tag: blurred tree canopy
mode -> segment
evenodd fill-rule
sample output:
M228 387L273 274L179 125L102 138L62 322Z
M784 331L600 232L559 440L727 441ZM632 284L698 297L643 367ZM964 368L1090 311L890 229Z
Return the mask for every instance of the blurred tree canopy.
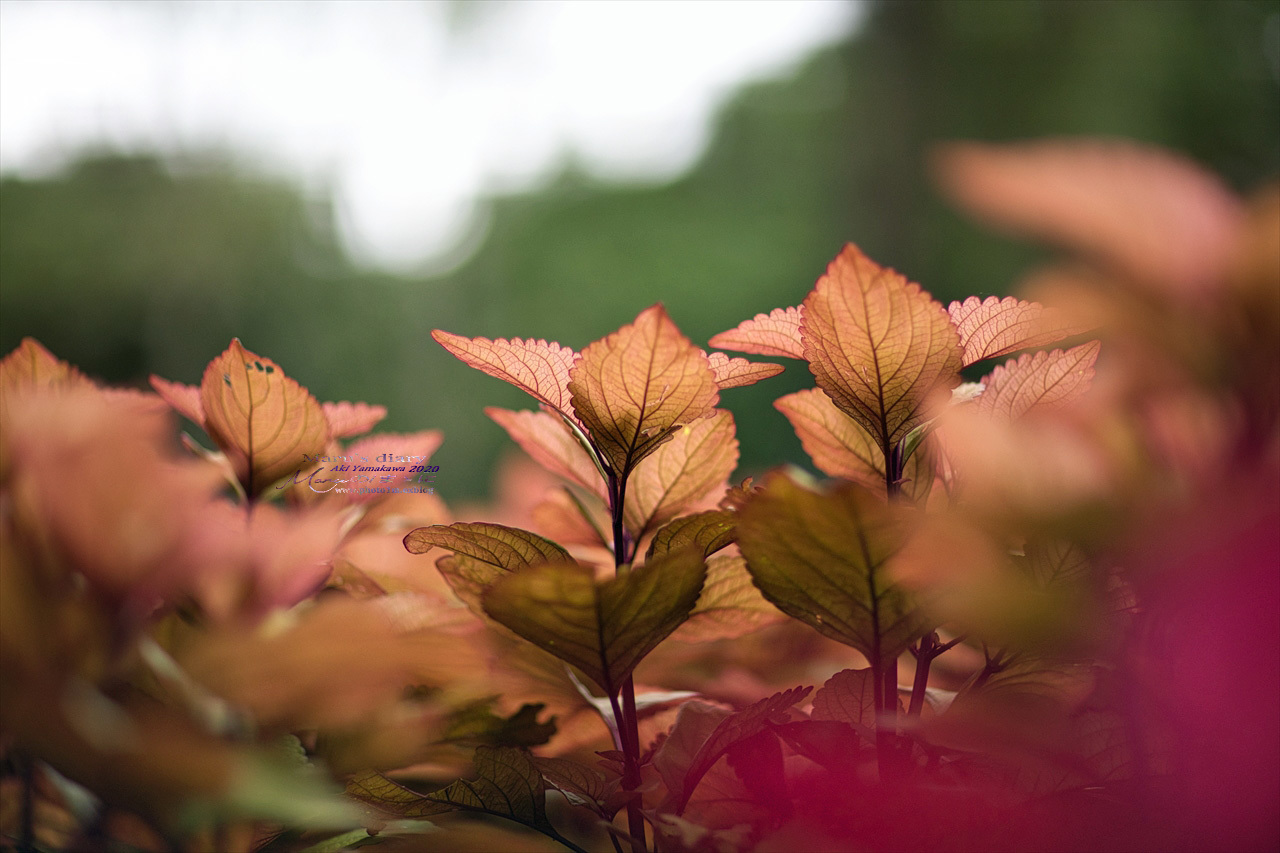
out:
M696 344L760 311L798 303L846 240L919 282L941 300L1008 291L1038 251L985 232L949 211L932 191L926 166L930 144L955 137L991 140L1083 134L1129 137L1182 151L1245 191L1280 172L1280 4L1274 0L1110 0L1078 4L1051 0L898 0L874 5L863 28L846 43L816 54L791 77L748 85L723 109L710 149L689 174L662 186L602 184L570 166L543 191L493 200L489 226L477 253L459 269L435 279L411 279L358 269L342 254L328 202L235 166L230 157L188 158L92 153L52 178L0 180L0 350L7 352L28 334L99 379L141 385L149 372L190 383L233 336L280 363L323 400L362 399L389 407L388 429L442 428L439 489L446 498L472 498L487 492L493 458L509 441L481 412L482 405L528 406L520 394L457 363L429 338L434 327L466 335L545 337L579 349L659 300ZM776 380L726 395L738 419L745 475L804 455L771 400L813 382L797 362Z

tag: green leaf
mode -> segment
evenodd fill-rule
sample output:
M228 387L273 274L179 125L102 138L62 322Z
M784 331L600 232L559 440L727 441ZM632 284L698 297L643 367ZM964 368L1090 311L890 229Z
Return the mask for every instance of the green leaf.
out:
M874 662L891 662L925 632L925 619L902 588L892 582L885 569L888 560L901 548L907 532L904 511L855 483L846 483L826 493L809 491L781 472L770 475L763 490L753 495L739 513L738 543L755 583L767 599L784 612L812 626L822 634L857 649Z
M705 558L734 542L735 514L729 511L712 510L677 518L660 528L654 536L646 553L646 560L690 546L695 546Z
M706 354L681 334L660 304L643 311L633 323L586 347L570 373L569 387L573 408L615 476L625 479L639 462L670 438L677 427L697 421L711 413L718 399L718 389Z
M462 742L490 746L534 747L548 743L556 732L556 719L553 715L546 723L538 722L537 717L547 707L542 703L525 703L512 716L504 718L496 715L488 708L492 699L470 705L451 716L441 740L454 743Z
M818 384L840 408L866 429L885 453L925 417L925 402L936 390L957 385L962 364L958 334L943 306L899 273L875 264L853 245L847 245L804 301L801 326L805 356Z
M664 555L642 566L621 571L616 577L598 581L593 569L575 564L552 563L531 567L498 580L482 597L483 608L491 618L553 655L581 670L609 696L614 697L641 659L686 619L696 602L706 574L703 560L697 551L691 548Z
M545 787L540 773L524 749L478 747L473 758L474 779L457 781L442 789L425 795L414 792L375 772L363 773L347 783L347 794L372 806L382 813L402 818L421 818L453 811L481 812L513 820L555 838L559 837L545 815Z
M433 547L441 547L503 569L510 572L532 565L555 561L571 560L569 553L555 543L528 531L496 524L479 522L459 522L449 525L434 525L413 530L403 538L406 549L415 554L424 554Z

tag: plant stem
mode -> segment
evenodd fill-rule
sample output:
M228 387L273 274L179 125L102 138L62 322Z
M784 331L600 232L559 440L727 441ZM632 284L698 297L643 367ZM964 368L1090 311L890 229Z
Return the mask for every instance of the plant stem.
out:
M932 661L942 647L938 645L936 633L931 632L921 639L916 661L916 668L909 708L907 712L908 717L919 717L925 700L930 666Z
M34 760L19 752L16 756L20 770L21 778L20 826L18 850L24 853L35 850L34 842L35 836L34 825L35 775Z
M641 780L638 724L633 677L627 676L621 692L622 704L619 717L616 698L613 703L624 755L622 785L624 792L634 792L639 788ZM630 561L630 542L624 524L626 471L619 475L610 475L608 482L616 572ZM627 799L628 830L633 853L647 853L645 826L638 795Z

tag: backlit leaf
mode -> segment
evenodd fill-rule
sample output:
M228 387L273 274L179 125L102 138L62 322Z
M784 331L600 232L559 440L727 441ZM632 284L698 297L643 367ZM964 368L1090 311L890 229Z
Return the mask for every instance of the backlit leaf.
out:
M895 271L878 266L853 245L848 245L827 269L805 301L802 326L804 353L818 384L838 406L868 430L886 452L923 419L925 401L938 389L957 385L962 364L958 335L945 309L917 286Z
M677 518L659 529L650 543L645 560L690 546L696 546L701 554L706 558L734 541L735 516L732 512L712 510Z
M405 548L414 554L424 554L433 547L441 547L512 572L525 567L553 561L572 561L568 552L551 541L524 530L483 522L458 522L450 525L434 525L413 530L404 537Z
M684 642L697 643L739 637L786 618L774 605L767 601L753 584L744 559L738 554L721 554L708 558L706 580L697 604L687 620L674 634L673 639Z
M834 675L814 694L812 719L817 720L844 722L853 726L860 732L866 734L876 729L876 716L874 696L874 677L871 668L842 670Z
M784 718L789 709L810 693L811 687L795 687L768 697L724 718L700 747L690 763L678 788L672 791L676 813L682 813L684 805L703 776L720 757L737 744L768 729L768 724L775 718Z
M452 354L471 367L516 386L541 402L570 417L573 413L567 386L577 355L573 350L557 343L540 340L469 338L438 330L432 332L433 338Z
M637 542L657 526L715 493L721 493L738 462L738 444L732 415L726 410L715 410L712 416L681 427L675 431L671 439L659 447L636 467L628 482L623 520Z
M591 568L569 563L553 563L530 567L500 579L482 596L486 614L517 634L582 671L608 695L614 697L639 661L686 618L695 604L705 576L702 558L693 548L669 554L605 580L598 580Z
M462 555L442 556L436 563L436 567L460 601L466 604L470 610L478 616L485 617L481 599L483 595L496 581L511 572L494 564Z
M420 818L456 810L480 812L510 819L553 836L554 831L545 814L545 788L541 775L526 752L512 747L478 747L473 760L474 779L456 781L447 787L428 794L418 794L377 773L364 773L348 781L347 794L378 809L382 813L402 818Z
M361 402L344 402L323 402L322 408L329 425L332 438L337 439L360 435L367 432L386 417L387 411L385 407Z
M1093 341L1070 349L1025 354L1016 360L996 367L984 381L986 388L976 403L981 411L1013 418L1021 417L1031 410L1064 405L1079 397L1089 388L1094 374L1094 365L1100 350L1100 342Z
M884 454L869 432L836 406L824 392L818 389L807 389L778 398L773 405L787 417L815 467L827 475L856 481L870 488L885 488Z
M1027 542L1025 549L1028 566L1033 578L1042 586L1047 588L1063 585L1075 585L1087 582L1091 574L1091 564L1089 558L1079 546L1069 540L1061 539L1033 540Z
M758 313L754 318L742 322L735 329L720 333L710 339L709 344L716 348L759 355L800 359L805 358L801 333L801 307L789 307L775 309L767 315Z
M563 793L572 802L589 807L606 819L611 819L612 815L605 807L605 801L610 796L611 788L603 774L594 768L566 758L533 756L534 766L541 772L545 782Z
M708 353L708 358L717 386L722 390L735 387L744 387L781 373L784 369L781 365L752 362L744 358L732 357L720 352Z
M89 383L76 368L56 357L34 338L26 336L18 346L0 361L0 389L5 393L38 388L56 387L69 384Z
M1069 318L1038 303L1007 297L1003 299L993 296L982 299L972 295L963 302L953 301L948 307L948 312L958 331L963 349L963 364L967 366L982 360L999 357L1024 349L1038 348L1087 331L1083 326L1071 322Z
M1122 141L1085 139L1006 144L956 143L943 148L935 159L942 185L958 202L986 220L1084 251L1148 283L1189 293L1219 281L1228 265L1243 218L1242 203L1217 178L1190 161L1168 152Z
M201 400L205 416L205 430L225 453L249 496L256 495L275 481L290 474L303 465L307 456L321 455L330 438L328 422L320 405L308 391L286 375L277 364L246 350L236 338L223 354L211 361L204 374L201 386Z
M513 411L489 406L484 412L508 432L510 436L532 458L549 471L583 487L603 500L605 496L603 479L587 452L559 416L543 411Z
M637 464L669 438L676 427L692 423L710 414L718 399L718 391L706 355L683 336L659 304L643 311L633 323L588 346L571 372L570 391L575 412L619 478L627 477Z
M855 483L843 484L826 493L809 491L781 472L770 475L762 492L753 496L739 513L738 542L756 586L778 609L810 625L824 635L858 649L872 661L892 661L923 633L926 623L906 593L889 579L885 563L901 548L907 532L902 510Z

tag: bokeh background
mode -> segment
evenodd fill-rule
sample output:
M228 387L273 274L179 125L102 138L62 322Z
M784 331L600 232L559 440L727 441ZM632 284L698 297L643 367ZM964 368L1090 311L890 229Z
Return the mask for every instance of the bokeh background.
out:
M1280 173L1280 3L1275 0L897 0L859 3L215 2L2 0L0 14L0 348L6 353L28 334L97 379L144 387L149 373L192 384L233 336L279 363L322 400L363 400L388 406L387 430L444 429L437 489L449 500L484 495L509 440L481 411L487 405L526 407L526 397L454 361L429 336L435 327L470 336L547 338L580 348L660 301L695 344L760 312L798 303L846 240L919 282L941 300L1009 292L1042 251L982 230L948 209L930 186L929 146L947 139L1007 140L1081 134L1127 137L1185 152L1245 192ZM813 382L800 363L779 378L724 395L739 424L743 476L805 457L771 400Z

